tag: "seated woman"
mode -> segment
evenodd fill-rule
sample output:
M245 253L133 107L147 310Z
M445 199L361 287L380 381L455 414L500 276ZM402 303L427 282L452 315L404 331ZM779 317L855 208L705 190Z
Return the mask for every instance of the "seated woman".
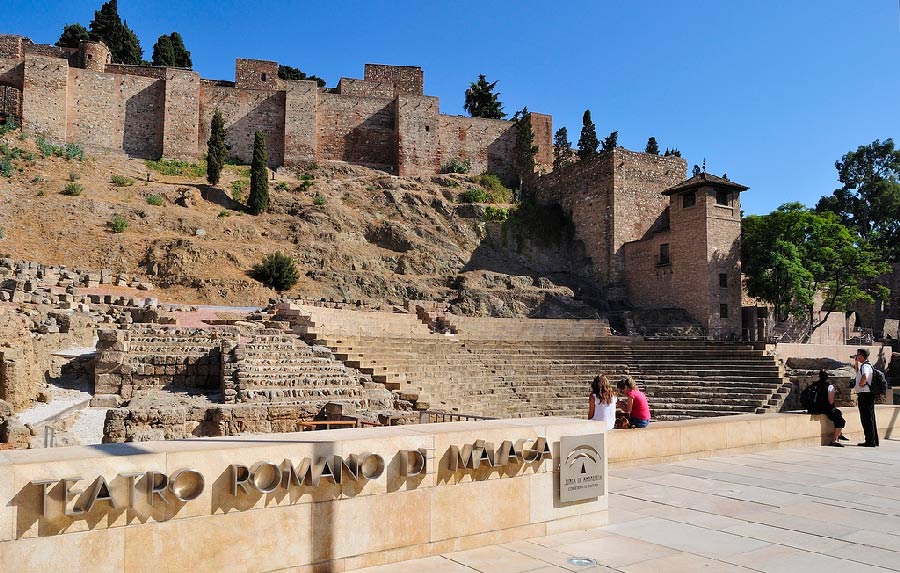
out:
M630 376L626 376L625 379L617 382L617 388L619 395L626 398L626 403L619 408L627 414L631 427L636 428L644 428L649 425L651 418L650 412L646 396L638 389L634 379Z
M591 384L591 394L589 398L589 406L588 419L596 421L605 421L608 430L613 429L616 419L616 398L608 378L604 375L599 375L594 378Z
M839 441L848 439L842 435L842 431L845 426L845 422L841 410L834 406L836 391L834 385L830 384L828 380L830 376L828 372L824 370L820 370L819 375L819 379L816 383L819 387L816 396L816 402L810 412L812 413L823 414L833 423L834 427L833 440L827 445L837 447L844 447Z

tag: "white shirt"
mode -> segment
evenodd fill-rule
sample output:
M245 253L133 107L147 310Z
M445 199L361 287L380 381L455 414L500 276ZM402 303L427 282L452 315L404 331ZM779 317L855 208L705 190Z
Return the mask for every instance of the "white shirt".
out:
M594 401L594 415L590 420L599 421L605 421L609 431L615 427L616 412L616 403L617 401L614 396L609 404L605 404L597 396L592 394L591 396Z
M861 363L857 372L855 379L855 384L853 390L858 393L867 393L871 391L870 387L873 377L873 368L871 364L865 363ZM859 387L859 381L864 373L866 376L866 385L862 388Z

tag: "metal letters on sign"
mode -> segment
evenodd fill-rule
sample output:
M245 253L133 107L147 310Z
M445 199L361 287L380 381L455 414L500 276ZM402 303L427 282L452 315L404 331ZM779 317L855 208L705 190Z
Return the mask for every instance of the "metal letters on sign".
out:
M568 502L595 499L605 494L606 486L605 433L575 436L564 436L560 438L559 479L559 498L561 502Z

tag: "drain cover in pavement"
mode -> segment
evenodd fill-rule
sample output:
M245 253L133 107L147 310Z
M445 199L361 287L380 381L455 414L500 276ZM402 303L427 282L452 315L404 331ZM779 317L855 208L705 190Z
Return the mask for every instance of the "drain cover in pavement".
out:
M597 563L596 561L590 558L582 557L572 557L567 560L569 564L579 566L587 566L596 565Z

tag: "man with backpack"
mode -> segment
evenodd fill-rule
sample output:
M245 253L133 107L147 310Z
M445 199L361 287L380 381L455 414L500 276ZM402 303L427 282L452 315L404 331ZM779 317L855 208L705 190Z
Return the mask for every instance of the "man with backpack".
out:
M871 384L873 380L874 370L871 364L868 360L869 354L868 350L864 348L859 348L855 356L851 357L854 361L853 365L857 372L853 389L857 396L857 405L865 437L865 441L857 445L863 447L879 447L879 439L875 415L875 402L877 398L876 393L872 391Z
M846 424L841 411L834 405L836 393L835 385L829 383L829 373L822 369L819 373L819 380L809 387L813 390L803 392L807 396L801 395L801 401L808 401L807 411L811 414L823 414L834 424L833 440L827 445L835 447L843 447L839 440L848 440L841 433Z

